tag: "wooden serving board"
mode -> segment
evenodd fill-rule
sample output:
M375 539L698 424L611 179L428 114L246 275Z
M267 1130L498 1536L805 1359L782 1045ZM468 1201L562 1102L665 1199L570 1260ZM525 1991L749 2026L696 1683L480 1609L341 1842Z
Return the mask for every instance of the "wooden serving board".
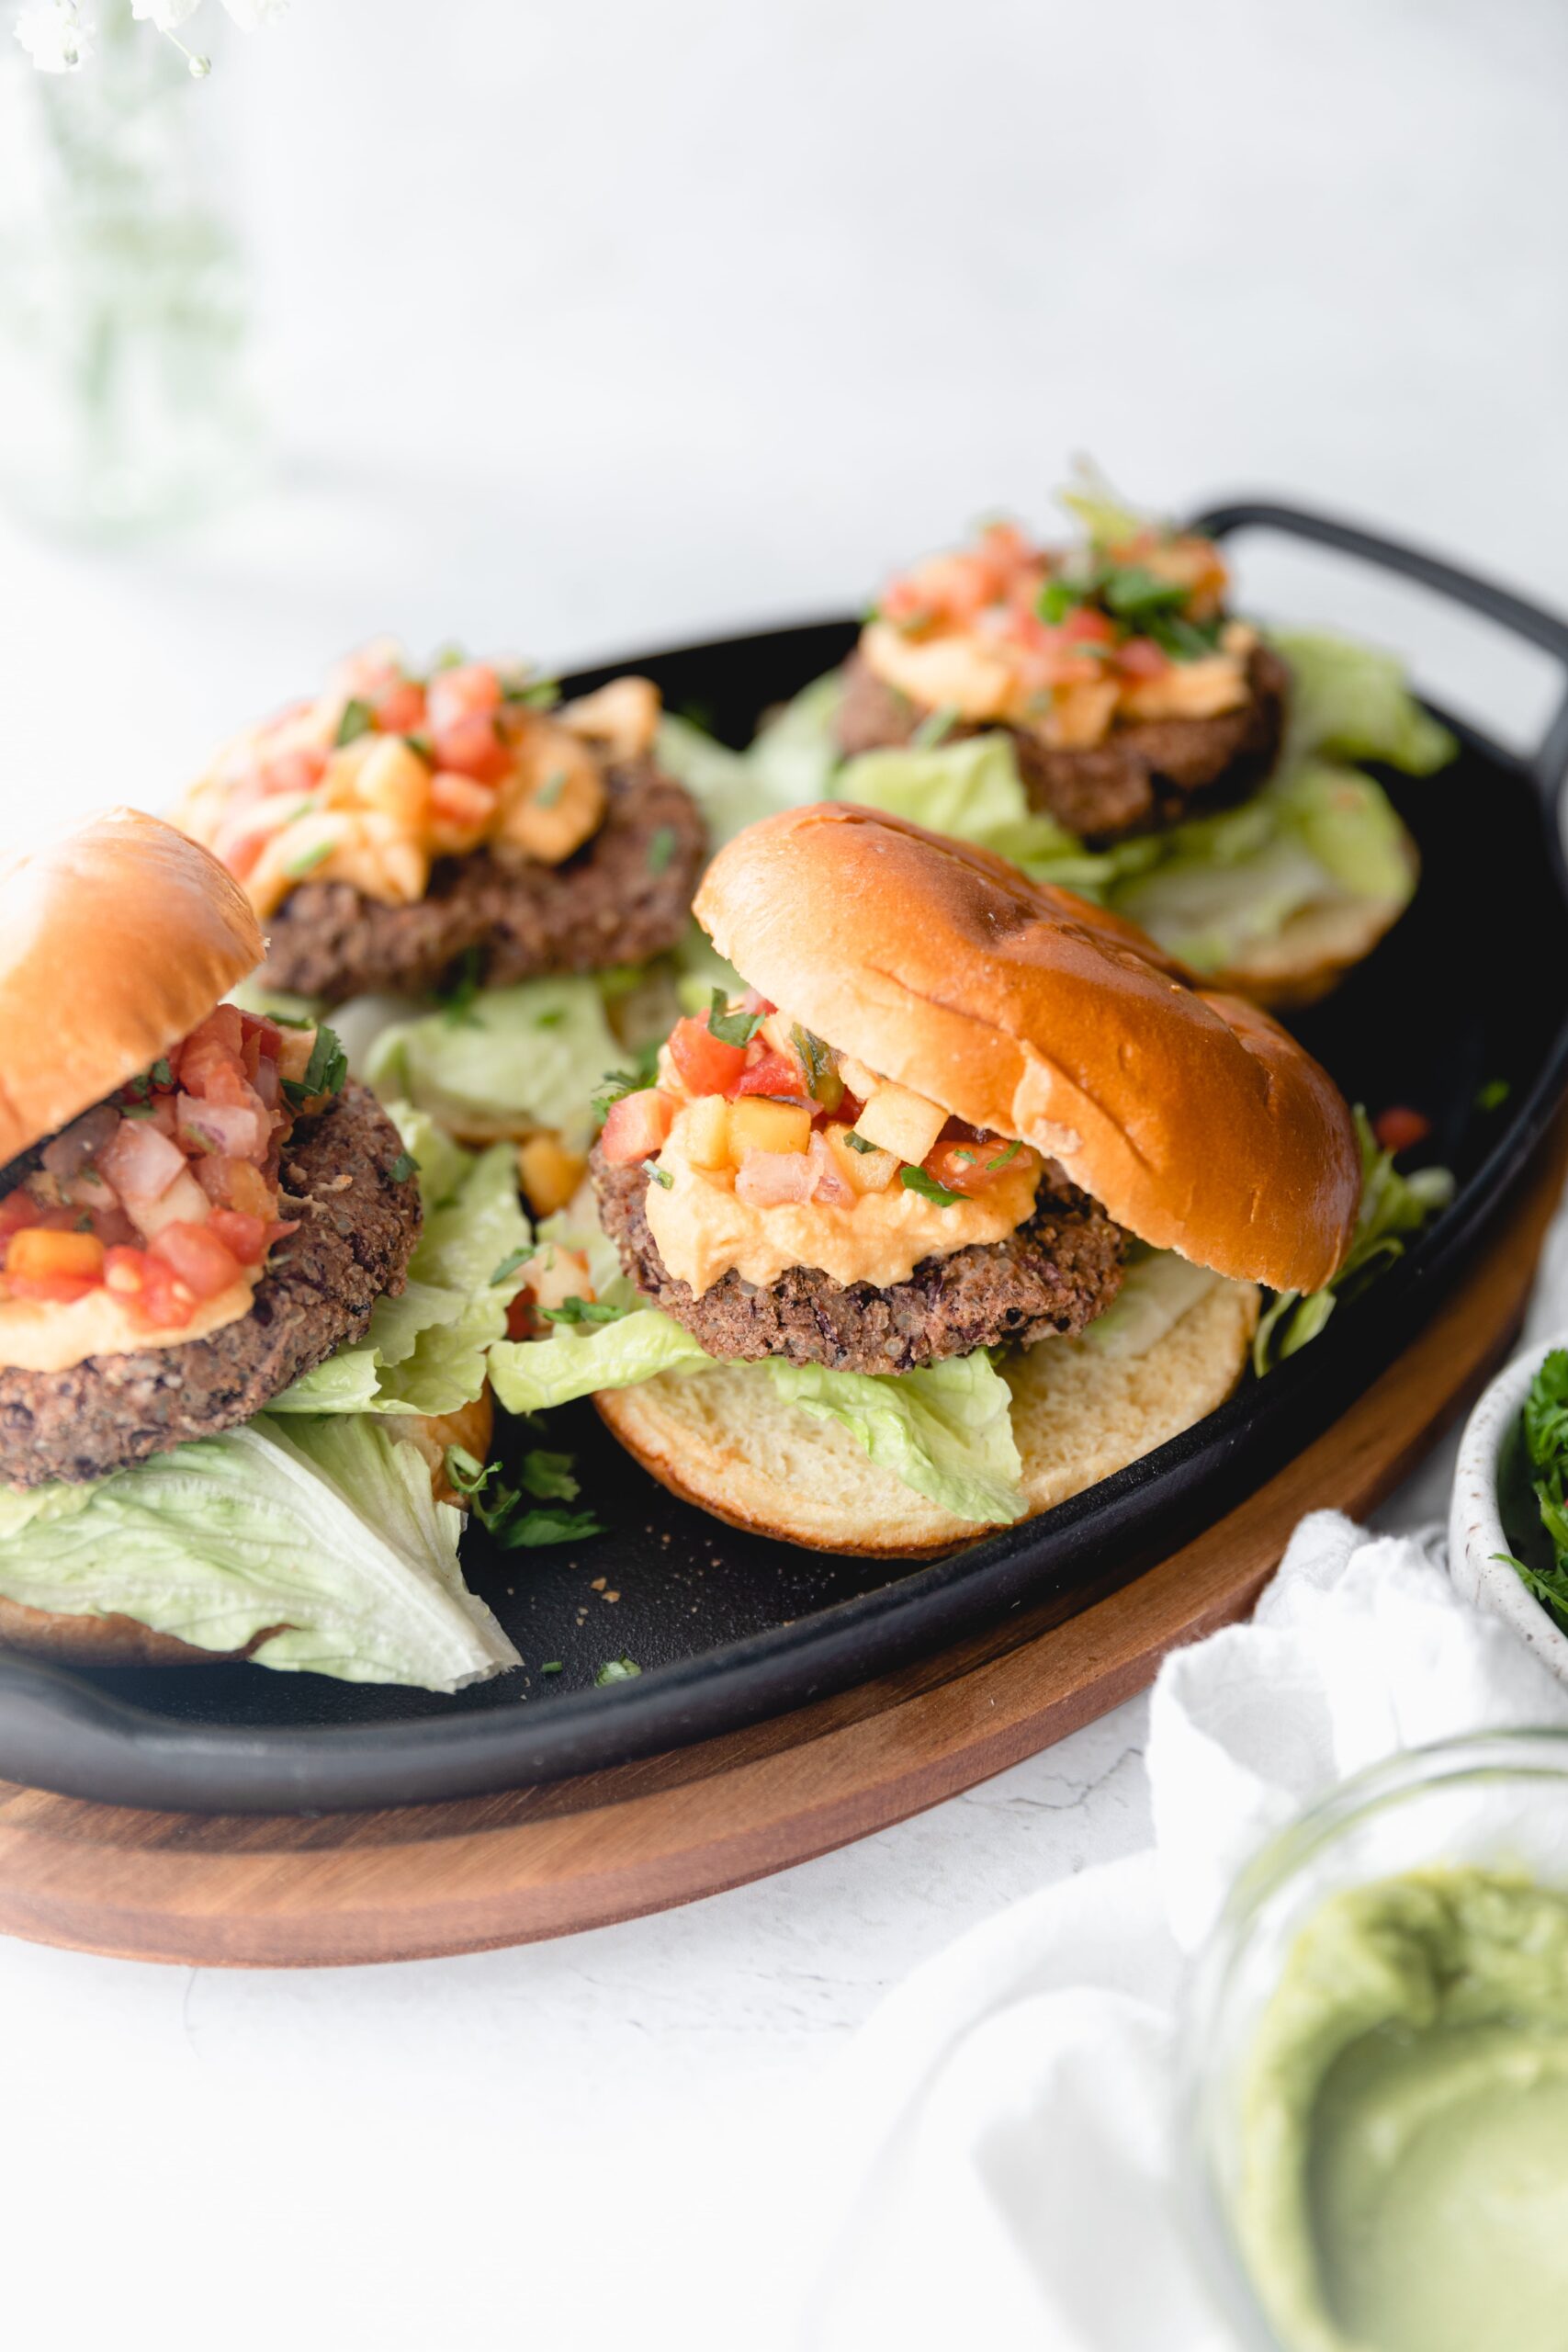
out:
M1504 1224L1404 1357L1319 1440L1218 1523L1156 1567L1076 1614L1068 1595L886 1678L740 1733L575 1780L434 1806L307 1816L175 1815L84 1803L0 1781L0 1931L68 1947L178 1963L298 1965L386 1961L470 1951L558 1935L673 1905L766 1874L873 1832L1021 1761L1147 1686L1166 1652L1247 1614L1303 1512L1325 1505L1364 1514L1396 1486L1479 1390L1515 1335L1568 1158L1566 1126L1542 1153Z

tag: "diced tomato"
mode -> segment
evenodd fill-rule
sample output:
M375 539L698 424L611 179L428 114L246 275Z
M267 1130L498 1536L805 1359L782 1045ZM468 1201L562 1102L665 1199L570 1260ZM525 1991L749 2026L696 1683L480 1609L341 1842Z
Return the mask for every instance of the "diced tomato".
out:
M167 1261L140 1250L129 1248L112 1250L107 1254L105 1279L108 1288L123 1299L138 1322L149 1329L179 1329L190 1322L196 1299Z
M388 733L405 733L418 730L424 725L426 717L426 695L419 681L399 676L379 692L368 697L377 728Z
M508 1306L505 1329L507 1339L514 1340L525 1340L535 1336L540 1328L531 1294L525 1290L515 1295Z
M803 1070L795 1057L775 1052L765 1052L761 1058L744 1069L729 1091L736 1096L756 1094L801 1103L814 1111L817 1107L807 1088Z
M263 1052L276 1059L282 1042L282 1028L268 1017L252 1012L241 1008L240 1012L243 1040L257 1039Z
M1105 644L1115 642L1115 628L1109 616L1090 605L1080 605L1067 614L1061 624L1062 636L1067 640Z
M13 1232L6 1246L6 1271L7 1281L62 1278L79 1281L91 1287L102 1278L105 1257L103 1245L91 1232L52 1229L33 1226Z
M601 1138L604 1156L610 1164L629 1165L657 1155L669 1136L675 1113L674 1100L658 1089L650 1088L629 1092L611 1106Z
M240 1261L214 1230L212 1219L200 1225L177 1221L163 1227L151 1245L149 1255L166 1262L197 1299L211 1298L231 1286L240 1276Z
M863 1101L846 1088L837 1107L831 1114L835 1122L855 1127L865 1106ZM824 1117L828 1115L825 1109L822 1114Z
M0 1200L0 1245L4 1245L10 1235L25 1227L39 1224L41 1220L40 1205L23 1186L15 1190Z
M18 1300L70 1304L82 1298L101 1286L96 1279L65 1275L41 1276L13 1275L6 1273L6 1287L10 1295Z
M1397 1154L1411 1148L1427 1139L1432 1132L1432 1123L1429 1117L1412 1107L1400 1105L1388 1108L1379 1114L1372 1123L1375 1138L1383 1149Z
M494 813L496 802L494 789L464 775L440 768L432 775L430 805L433 817L460 829L477 829L488 823Z
M1169 659L1152 639L1134 636L1120 647L1114 658L1115 668L1122 676L1133 679L1148 681L1159 678L1172 666Z
M714 1035L705 1019L689 1016L678 1022L669 1039L671 1057L684 1084L694 1095L726 1093L740 1077L746 1066L746 1047L727 1043Z
M265 1258L269 1245L269 1218L220 1207L214 1209L207 1226L197 1229L212 1234L227 1249L241 1266L259 1265Z
M259 778L266 797L277 796L306 797L321 783L327 763L327 751L312 746L298 746L278 752L265 763Z
M513 764L513 752L498 733L493 715L486 711L458 718L433 731L434 749L441 769L456 772L483 783L496 784L510 772Z
M465 663L434 672L426 687L426 705L430 729L437 738L458 722L473 717L496 712L502 701L501 683L497 671L489 664Z
M946 1188L970 1197L984 1192L1008 1170L1016 1169L1024 1153L1001 1137L988 1135L977 1137L960 1137L940 1140L921 1164L926 1172Z

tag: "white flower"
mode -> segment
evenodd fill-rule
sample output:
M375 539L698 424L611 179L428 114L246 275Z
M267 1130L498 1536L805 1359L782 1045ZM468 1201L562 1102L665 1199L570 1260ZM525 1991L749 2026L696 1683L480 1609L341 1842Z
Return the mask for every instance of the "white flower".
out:
M73 72L93 54L96 37L96 26L80 16L79 0L39 0L19 11L14 26L15 36L39 71L60 74Z
M200 0L132 0L132 17L141 20L150 20L161 33L171 34L187 20L200 5Z
M188 20L201 4L201 0L131 0L134 17L151 20L159 30L169 35ZM250 30L279 17L287 11L288 0L223 0L229 16L243 29Z

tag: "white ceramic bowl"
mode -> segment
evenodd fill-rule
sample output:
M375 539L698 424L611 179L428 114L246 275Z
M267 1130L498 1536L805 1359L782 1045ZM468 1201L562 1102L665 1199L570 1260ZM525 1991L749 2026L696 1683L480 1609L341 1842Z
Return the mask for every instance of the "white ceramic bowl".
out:
M1568 1331L1529 1348L1500 1373L1477 1402L1462 1434L1453 1487L1450 1525L1450 1568L1454 1583L1467 1598L1504 1618L1530 1650L1561 1680L1568 1684L1568 1636L1560 1631L1512 1566L1495 1555L1515 1551L1540 1524L1521 1429L1522 1406L1537 1370L1548 1353L1568 1345Z

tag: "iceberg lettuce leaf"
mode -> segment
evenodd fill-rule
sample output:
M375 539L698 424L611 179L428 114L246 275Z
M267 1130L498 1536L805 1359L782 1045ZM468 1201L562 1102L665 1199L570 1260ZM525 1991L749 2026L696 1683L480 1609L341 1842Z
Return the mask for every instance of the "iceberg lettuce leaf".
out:
M547 1339L501 1343L491 1351L488 1368L494 1393L507 1410L517 1415L539 1411L587 1396L637 1385L670 1369L710 1368L714 1361L683 1327L654 1307L634 1309L614 1323L582 1327L557 1326Z
M391 1682L448 1692L521 1663L489 1609L465 1588L457 1556L461 1514L434 1501L423 1457L369 1418L276 1423L266 1418L156 1457L72 1494L70 1509L53 1510L54 1487L27 1525L0 1521L0 1592L27 1606L73 1614L119 1612L206 1650L242 1649L260 1634L255 1661L275 1668L312 1670L345 1680Z
M1321 752L1348 761L1373 759L1416 775L1432 773L1451 760L1457 748L1453 736L1420 707L1408 691L1404 663L1391 653L1326 631L1270 630L1271 639L1290 667L1292 680L1286 762Z
M602 991L589 976L532 979L509 988L479 990L463 1008L437 1011L391 1023L376 1035L366 1057L366 1076L383 1100L404 1099L439 1122L466 1133L506 1130L526 1122L558 1131L571 1148L584 1148L593 1131L592 1093L621 1051L606 1020Z
M773 1382L784 1398L816 1419L835 1421L849 1432L874 1462L917 1493L956 1516L980 1523L1009 1522L1023 1515L1028 1506L1021 1487L1021 1462L1011 1427L1010 1390L987 1354L983 1351L899 1374L867 1375L771 1359L754 1368Z

